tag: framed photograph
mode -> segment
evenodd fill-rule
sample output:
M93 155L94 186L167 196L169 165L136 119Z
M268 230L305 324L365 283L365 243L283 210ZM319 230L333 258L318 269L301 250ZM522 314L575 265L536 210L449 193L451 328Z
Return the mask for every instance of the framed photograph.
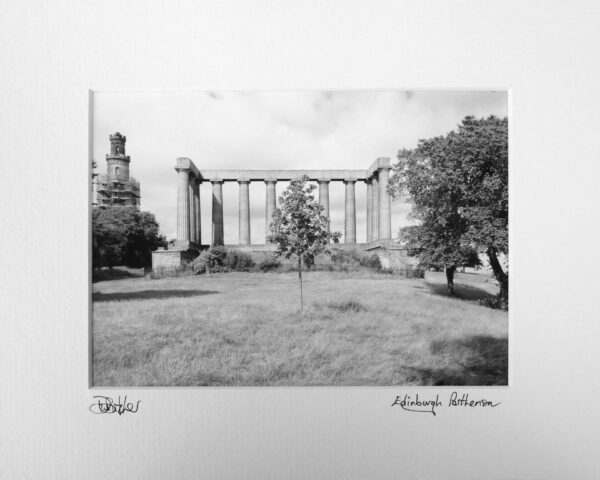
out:
M91 217L92 287L92 385L105 387L160 386L470 386L508 385L508 91L389 91L92 93L92 213Z
M117 4L7 3L1 18L2 104L4 266L0 342L4 402L0 405L0 477L13 479L200 478L214 479L597 478L598 414L593 407L598 388L594 281L598 230L596 145L598 90L599 9L591 2L548 2L542 7L520 3L392 2L371 3L183 2L176 5L132 0Z

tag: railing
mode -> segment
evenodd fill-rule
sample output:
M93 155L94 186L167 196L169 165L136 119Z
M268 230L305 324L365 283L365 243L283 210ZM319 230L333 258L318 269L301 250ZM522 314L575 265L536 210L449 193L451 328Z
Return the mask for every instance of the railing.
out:
M415 267L409 265L401 267L394 267L391 269L392 273L396 275L403 276L406 278L424 278L425 274L425 270L420 267Z

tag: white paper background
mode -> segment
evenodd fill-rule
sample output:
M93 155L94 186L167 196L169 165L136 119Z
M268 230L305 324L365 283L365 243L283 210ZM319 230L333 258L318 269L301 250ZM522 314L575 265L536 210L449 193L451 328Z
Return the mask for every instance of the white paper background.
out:
M598 173L600 10L596 1L504 2L213 1L25 2L3 1L0 21L1 233L0 479L58 479L241 478L246 479L345 478L597 478L600 474L598 412L600 358L597 347L600 330L596 313L599 217ZM435 417L389 408L396 395L417 391L403 388L235 388L88 390L88 90L189 89L254 89L261 90L407 88L510 88L511 210L511 388L459 390L504 402L494 410L443 410ZM142 401L137 415L103 416L88 413L91 396L100 393L126 394ZM449 393L447 389L421 389L422 394Z

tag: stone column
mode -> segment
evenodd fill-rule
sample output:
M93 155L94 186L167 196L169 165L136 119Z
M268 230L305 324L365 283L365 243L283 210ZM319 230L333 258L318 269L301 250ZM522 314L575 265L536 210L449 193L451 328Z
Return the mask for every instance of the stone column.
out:
M190 241L190 226L189 219L190 221L189 213L190 209L189 200L189 169L185 169L177 169L178 175L178 185L177 208L177 241Z
M366 179L367 189L367 199L366 232L366 239L369 243L372 239L372 205L373 207L372 198L372 183L370 179Z
M356 243L356 232L355 199L355 184L356 180L352 179L345 179L344 182L346 186L345 191L345 232L344 243L348 244L352 244Z
M201 245L202 241L201 234L201 219L200 196L200 185L201 181L197 178L194 183L194 199L195 221L195 236L197 244Z
M330 229L330 220L329 222L330 217L329 198L329 186L330 180L325 179L318 180L319 188L319 202L324 208L322 213L328 220L327 226L328 232Z
M251 243L250 238L250 217L249 194L249 181L241 180L239 182L239 245L248 245Z
M379 208L380 212L379 217L379 238L383 240L391 239L391 199L387 191L390 167L386 168L379 169Z
M188 187L189 203L190 232L190 241L195 243L197 242L196 233L196 205L194 195L195 183L195 179L191 175L190 180Z
M212 207L212 245L223 245L224 241L223 222L223 205L222 190L223 180L213 180L211 182L213 186Z
M380 212L379 205L379 181L378 174L379 173L375 172L371 180L372 186L372 204L371 237L371 241L379 240L379 216Z
M266 188L266 197L265 220L265 243L269 243L266 238L271 232L269 227L273 220L273 215L275 211L276 207L276 180L267 179L265 180Z

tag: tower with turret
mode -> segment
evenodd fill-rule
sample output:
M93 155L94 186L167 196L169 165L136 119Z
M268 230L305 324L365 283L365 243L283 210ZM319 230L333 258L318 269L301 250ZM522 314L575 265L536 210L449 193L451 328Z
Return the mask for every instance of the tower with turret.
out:
M126 153L125 146L127 137L118 132L109 136L111 146L110 153L106 155L107 169L106 174L99 174L93 173L93 206L101 208L107 208L113 206L131 206L139 208L140 204L140 184L134 178L130 176L130 158Z
M110 135L111 150L110 154L106 154L107 170L107 174L109 181L124 183L129 182L129 171L130 157L125 154L125 149L126 137L117 132Z

